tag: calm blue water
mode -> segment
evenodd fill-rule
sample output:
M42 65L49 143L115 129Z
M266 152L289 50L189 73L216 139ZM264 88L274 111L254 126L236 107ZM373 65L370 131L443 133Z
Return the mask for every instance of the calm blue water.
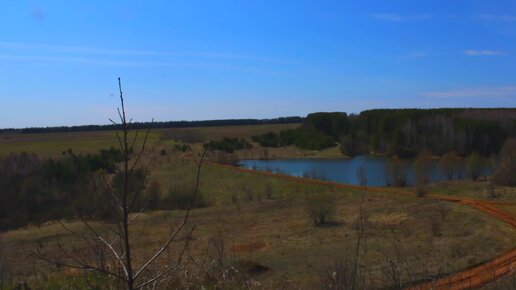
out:
M337 182L342 183L358 185L359 183L357 172L360 166L364 167L368 186L384 186L388 184L388 180L386 170L389 159L384 157L364 155L348 159L285 159L263 160L241 160L238 166L250 169L285 174L298 177L306 177ZM439 181L447 179L440 171L437 161L432 161L430 176L431 181ZM412 166L412 160L407 160L405 168L408 185L412 185L414 181ZM463 168L461 173L457 173L454 178L465 177ZM486 168L483 174L489 174L490 170Z

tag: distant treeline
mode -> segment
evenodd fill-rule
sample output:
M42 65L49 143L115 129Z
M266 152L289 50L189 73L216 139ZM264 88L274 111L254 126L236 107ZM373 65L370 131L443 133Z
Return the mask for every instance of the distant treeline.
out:
M136 122L132 124L132 129L145 129L178 128L201 127L226 126L260 125L263 124L281 124L302 123L304 118L296 116L284 117L269 119L235 119L213 120L189 121L178 121L156 122ZM51 127L40 127L16 129L0 129L0 133L49 133L72 132L99 131L116 130L120 127L113 124L109 125L91 125L73 126Z
M344 113L317 113L309 114L300 128L282 131L278 134L270 132L263 135L252 137L254 141L265 147L275 147L287 145L293 145L306 149L319 150L333 146L339 143L343 153L350 156L359 154L376 153L401 157L412 157L422 152L428 152L434 155L442 155L453 150L463 157L475 152L487 156L498 153L507 138L516 136L516 109L501 109L380 109L364 111L357 115L348 115Z

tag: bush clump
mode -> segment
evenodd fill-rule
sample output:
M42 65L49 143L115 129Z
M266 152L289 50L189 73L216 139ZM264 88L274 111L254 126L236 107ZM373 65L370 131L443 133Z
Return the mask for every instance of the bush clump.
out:
M335 215L336 211L336 201L335 196L329 193L316 193L318 194L311 195L307 197L306 204L307 213L310 220L317 226L319 226L330 223L333 219Z
M269 132L262 135L254 136L252 137L252 141L258 143L260 146L265 147L278 147L280 144L280 139L278 135L273 132Z
M195 189L193 183L179 182L181 183L176 183L170 186L167 196L163 197L161 201L158 206L158 208L166 210L181 209L187 209L191 206L193 208L201 208L209 206L210 204L201 190L198 190L197 194L192 203L193 194Z
M273 132L269 132L262 135L252 137L252 141L259 143L263 147L270 147L289 146L293 145L301 149L314 150L321 150L335 146L336 142L335 137L326 134L318 130L310 128L300 127L302 128L284 130L277 134Z
M227 153L232 153L235 151L244 149L248 149L252 148L252 145L244 139L243 139L224 137L223 139L219 140L213 140L203 145L206 150L218 150L223 151Z

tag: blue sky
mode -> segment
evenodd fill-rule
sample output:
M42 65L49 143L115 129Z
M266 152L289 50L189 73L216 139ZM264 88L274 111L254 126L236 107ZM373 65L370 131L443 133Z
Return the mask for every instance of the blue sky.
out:
M116 116L117 76L122 78L130 114L137 120L185 120L239 118L265 118L306 114L317 111L344 111L349 113L374 108L415 107L516 107L516 0L482 1L475 0L309 1L247 0L176 1L130 0L122 1L30 1L4 0L0 5L0 127L48 126L108 123L107 118Z

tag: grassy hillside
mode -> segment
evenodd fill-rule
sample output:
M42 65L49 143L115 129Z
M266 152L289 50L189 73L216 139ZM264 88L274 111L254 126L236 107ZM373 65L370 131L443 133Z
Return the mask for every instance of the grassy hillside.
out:
M204 165L201 177L201 191L212 206L194 210L189 224L197 226L188 248L188 258L199 263L207 257L215 259L223 251L224 263L236 266L247 277L259 282L262 287L273 289L283 286L290 288L310 289L319 288L338 262L349 257L356 242L356 230L357 210L361 200L368 217L367 251L363 253L360 260L367 274L371 287L380 288L391 283L384 272L389 268L389 260L398 260L414 271L410 273L401 271L405 281L452 272L486 260L512 248L516 233L511 227L463 205L380 192L366 192L243 172L229 170L218 166ZM6 259L15 281L28 281L32 285L54 285L76 287L86 279L82 274L61 269L51 269L29 255L38 247L50 253L57 252L56 241L80 253L82 245L57 223L51 221L40 228L30 227L0 234ZM166 189L175 184L188 185L193 181L195 163L176 155L159 156L157 147L148 152L145 162L151 171L151 178L160 182L163 195L169 194ZM156 241L164 238L169 228L183 215L182 211L145 212L135 227L134 244L139 261L157 246ZM333 225L316 228L306 215L306 197L323 193L336 197L337 210ZM85 231L81 222L67 221L66 226L77 231ZM215 240L219 245L217 250L212 247Z
M160 263L163 265L178 252L185 239L189 241L185 259L177 275L183 278L186 272L197 286L218 282L223 289L261 288L270 289L320 289L339 267L352 259L357 242L357 226L358 210L362 204L365 215L367 236L360 251L359 262L367 287L380 290L393 285L395 276L403 283L446 274L480 263L508 251L514 247L516 232L512 227L466 205L396 194L387 189L367 191L298 179L291 179L236 170L207 163L202 167L200 191L208 207L193 210L188 226L197 225L192 236L178 240ZM38 227L32 226L0 233L0 274L9 285L26 282L36 289L86 289L99 281L91 273L51 267L31 255L37 249L58 257L58 243L78 254L88 255L83 244L56 222L52 221ZM193 142L191 151L174 153L172 134L209 140L227 136L241 138L296 125L263 125L258 126L194 128L195 135L162 130L151 133L150 145L142 161L150 173L150 182L158 182L162 198L180 191L191 192L194 181L196 161L202 146L200 142ZM30 150L46 156L58 155L68 148L85 153L114 144L114 132L97 132L93 133L74 133L18 135L0 141L0 151L4 154L13 150ZM138 264L153 251L182 216L183 210L143 212L134 227L132 243ZM307 204L311 197L320 195L332 196L336 207L336 213L330 224L316 227L308 217ZM489 199L483 183L458 182L433 185L429 193ZM495 198L498 207L513 213L514 192L505 187L497 187L496 191L506 191L505 195ZM80 221L63 221L67 228L84 233L87 229ZM177 287L186 281L182 278L168 282L170 287ZM97 229L109 236L104 227L98 224ZM392 269L393 261L400 268ZM198 273L200 267L208 272ZM283 151L290 154L295 151Z
M356 241L354 226L357 214L358 198L362 193L337 190L333 192L338 197L337 224L330 227L315 227L306 217L302 198L253 201L242 201L235 205L219 206L194 211L190 223L198 225L188 249L192 259L201 260L213 239L222 239L224 253L228 261L243 260L268 269L258 275L251 271L246 274L275 290L283 282L290 288L314 289L321 285L322 279L332 271L332 264L348 256ZM362 262L369 272L368 277L378 288L388 282L382 271L388 268L388 259L407 259L404 263L414 268L413 279L458 270L488 259L511 248L511 243L516 237L514 231L508 226L460 205L408 198L399 198L384 194L367 194L365 206L369 216L367 251L362 258ZM63 271L47 268L29 257L29 253L39 246L48 251L55 251L55 242L59 241L70 246L77 242L56 223L50 223L40 228L29 228L5 233L1 236L8 251L7 259L12 266L14 276L22 280L28 279L32 284L49 283L62 280ZM134 240L137 256L148 254L155 244L147 241L156 241L165 237L166 229L183 213L179 211L146 213L137 226L136 235L146 237L141 241ZM296 185L279 183L279 191L287 195L295 193ZM332 189L315 187L311 189L298 188L300 197L312 191L326 191ZM84 228L81 223L68 222L67 226L79 231ZM440 216L440 212L445 212L444 221L438 226L433 224L436 217ZM32 271L44 269L41 275L33 276ZM405 272L405 282L410 279ZM221 201L226 199L221 192ZM251 176L246 181L254 181Z

